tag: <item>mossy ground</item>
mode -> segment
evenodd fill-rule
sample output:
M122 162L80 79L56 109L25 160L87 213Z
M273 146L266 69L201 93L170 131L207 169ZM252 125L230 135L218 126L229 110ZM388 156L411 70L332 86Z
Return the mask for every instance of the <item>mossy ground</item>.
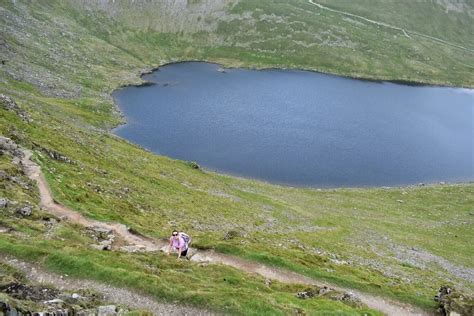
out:
M468 292L474 291L473 283L462 279L437 261L420 260L413 262L403 254L417 250L451 262L456 268L473 269L473 228L474 184L436 185L401 188L331 189L290 188L193 169L188 163L154 155L111 134L108 130L122 121L112 103L111 92L123 84L140 83L139 72L165 62L191 59L217 61L229 66L272 67L295 67L375 79L406 80L473 87L473 54L417 37L415 42L393 32L368 25L353 27L354 22L332 13L319 11L305 1L243 1L227 8L221 21L210 31L165 33L156 31L160 26L146 27L148 19L132 19L121 11L113 17L103 10L87 10L89 2L80 7L68 1L1 2L2 12L0 24L6 32L2 38L9 48L2 51L0 92L9 95L34 118L32 123L23 122L15 113L0 109L0 133L35 151L35 159L41 164L56 200L92 218L123 223L146 235L163 239L175 226L193 236L197 247L209 248L292 270L349 287L389 296L427 308L434 308L433 296L440 285L450 281ZM244 314L287 314L299 310L312 314L337 313L357 314L372 313L322 299L300 301L293 295L299 287L276 284L267 289L262 279L225 267L208 266L203 267L157 255L98 252L88 248L89 242L78 227L62 224L48 234L40 218L45 215L35 208L33 217L25 220L2 212L1 221L16 233L0 235L0 252L39 262L54 271L111 282L115 285L135 288L165 300L185 302L218 310ZM454 26L472 25L472 16L454 13L449 19L436 21L446 27L436 33L439 37L471 45L465 34L453 39ZM2 178L1 195L21 203L28 201L37 204L38 194ZM74 161L67 164L47 157L44 149L54 150ZM421 0L409 8L418 11L428 7L441 15L441 8ZM21 175L4 155L0 161L3 170ZM411 29L427 33L423 20L415 23L410 17ZM243 231L243 236L223 241L224 235L231 230ZM372 18L388 19L378 5L370 14ZM362 15L362 5L347 9ZM229 13L242 16L241 20L224 18ZM390 23L403 23L393 13ZM301 44L314 42L318 44L304 49ZM286 22L278 23L278 15Z

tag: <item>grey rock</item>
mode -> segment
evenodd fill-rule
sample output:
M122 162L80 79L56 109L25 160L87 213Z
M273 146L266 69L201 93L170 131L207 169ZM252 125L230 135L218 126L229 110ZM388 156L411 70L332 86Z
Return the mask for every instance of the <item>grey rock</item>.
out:
M310 293L312 292L306 291L301 291L303 292L298 292L296 295L297 297L301 299L306 299L311 298L314 296Z
M99 244L91 244L91 246L90 244L91 248L102 251L105 250L109 250L111 249L106 249L108 248L103 245Z
M86 228L87 233L92 237L98 241L108 240L116 237L113 234L111 229L109 229L101 227L94 226L90 226Z
M333 290L327 287L328 286L324 286L320 288L319 291L319 295L321 295L321 296L326 294L332 291Z
M12 140L6 137L0 136L0 152L3 153L8 153L16 157L22 158L23 154L19 146Z
M104 240L99 243L100 246L102 246L102 250L111 250L112 248L112 244L113 240Z
M45 148L42 148L40 149L50 157L55 160L63 162L70 164L76 164L74 161L62 154L54 150Z
M21 177L13 176L12 176L8 178L10 181L19 185L25 189L27 190L31 190L32 188L32 186L27 182L23 180L22 179Z
M55 298L57 299L47 300L49 301L44 301L44 304L60 304L64 303L64 301L60 299L59 299Z
M265 285L268 287L270 287L272 283L271 279L266 278L265 281Z
M359 297L358 297L352 293L343 293L339 300L348 305L356 307L362 306L362 303Z
M145 248L144 246L123 246L119 249L125 252L135 253L136 252L142 252L146 249Z
M25 111L14 102L12 98L4 94L0 94L0 105L7 110L11 111L15 113L25 122L29 123L33 121L27 112Z
M21 215L26 217L27 216L31 216L32 212L32 207L31 205L27 205L17 210L17 213Z
M346 304L354 307L358 307L362 306L361 300L355 295L351 293L344 292L340 292L326 286L321 287L313 286L312 288L308 288L305 290L297 293L296 296L301 299L307 299L315 297L321 297L323 296L332 300L340 301Z
M117 307L114 305L109 305L105 306L99 306L97 309L98 316L112 316L117 315Z
M8 199L4 198L0 198L0 209L4 209L4 208L8 207Z
M457 291L453 288L446 285L439 288L437 296L433 299L438 303L438 312L442 315L449 315L451 316L458 315L462 316L467 315L474 315L474 297L470 297L464 294Z

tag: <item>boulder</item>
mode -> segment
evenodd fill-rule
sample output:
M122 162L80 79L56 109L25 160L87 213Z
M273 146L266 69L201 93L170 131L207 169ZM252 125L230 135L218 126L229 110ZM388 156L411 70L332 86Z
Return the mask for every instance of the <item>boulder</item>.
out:
M270 287L272 283L271 279L266 278L264 282L267 287Z
M113 240L111 239L107 240L105 240L100 242L99 245L102 246L102 250L111 250L112 248L112 246Z
M0 198L0 209L4 209L8 207L8 199L4 198Z
M21 108L14 102L12 98L4 94L0 94L0 106L7 110L13 112L19 116L23 121L29 123L33 121L27 112L25 111Z
M90 247L94 249L102 251L105 250L109 250L107 249L102 245L100 244L91 244Z
M319 289L319 293L317 293L321 296L326 294L332 291L333 290L327 287L328 286L324 286Z
M447 285L440 287L434 299L439 305L438 311L441 315L452 316L458 315L463 316L474 315L474 297L470 297L458 292L453 288Z
M320 288L316 286L315 286L311 288L308 288L305 290L297 293L296 295L298 298L305 299L311 298L319 296Z
M340 301L347 305L354 307L362 307L362 303L359 297L358 297L352 293L346 293L348 292L340 294L334 295L330 295L329 298L333 300Z
M6 137L0 136L0 153L4 154L7 153L11 154L15 157L21 158L23 157L23 153L18 145L12 140Z
M98 241L110 240L111 239L115 238L111 229L95 226L90 226L86 228L87 233L93 238Z
M17 210L17 213L24 217L31 216L32 212L32 207L31 205L27 205Z
M58 161L70 164L75 164L77 163L64 155L54 150L45 148L36 144L36 148L37 147L47 155L51 158Z
M188 165L189 166L193 169L199 170L200 169L200 165L196 162L194 161L191 161L187 162Z
M106 306L99 306L97 309L97 315L100 316L113 316L117 315L117 307L114 305L108 305Z
M362 307L363 305L360 299L355 295L351 293L344 292L340 292L326 286L318 287L319 286L314 286L303 291L297 293L296 296L301 299L308 299L316 297L324 297L333 300L342 302L347 305L354 307Z

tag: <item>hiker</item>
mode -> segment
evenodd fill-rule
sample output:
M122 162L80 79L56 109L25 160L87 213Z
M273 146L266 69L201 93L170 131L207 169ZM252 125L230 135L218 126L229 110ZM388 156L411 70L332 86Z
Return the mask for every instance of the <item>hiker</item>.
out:
M183 257L187 258L187 254L189 246L191 242L191 238L186 234L185 233L174 230L171 237L170 237L168 250L167 252L168 256L172 250L176 250L178 254L178 259L182 257Z

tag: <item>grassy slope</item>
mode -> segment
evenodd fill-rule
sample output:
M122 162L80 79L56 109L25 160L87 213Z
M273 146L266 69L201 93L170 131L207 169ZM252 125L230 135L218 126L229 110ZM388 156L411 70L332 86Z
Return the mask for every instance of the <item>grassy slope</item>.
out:
M204 27L215 31L191 33L184 29L178 35L153 32L163 26L149 24L146 18L123 24L98 11L84 13L81 7L72 8L65 2L36 2L28 6L2 1L3 10L1 21L8 50L2 49L2 58L8 61L1 69L1 92L9 94L34 117L34 122L26 125L10 112L0 110L0 133L39 150L36 157L47 172L48 179L58 200L94 218L123 222L146 234L163 238L175 225L195 236L197 246L206 247L281 266L348 286L395 297L429 307L433 305L431 298L440 283L452 282L470 292L474 290L473 284L455 277L434 262L412 261L405 255L414 247L449 260L456 265L472 268L473 248L469 242L474 237L470 212L474 203L474 185L470 184L389 189L356 189L322 190L286 188L194 170L185 163L153 155L111 135L103 130L120 122L111 103L110 92L119 85L138 81L138 71L164 61L186 59L218 60L230 65L302 67L358 76L423 81L473 86L473 79L466 64L472 63L472 55L453 53L452 48L438 46L420 38L418 45L391 31L371 30L369 26L351 27L354 23L331 13L318 12L304 1L243 1L231 9L234 15L251 9L255 13L239 22L227 21ZM181 292L194 303L243 313L281 310L286 313L295 308L355 311L341 305L322 300L308 302L293 299L294 288L277 285L268 292L255 292L264 283L227 268L205 268L192 266L193 273L186 277L166 258L98 253L84 247L87 242L74 227L65 226L55 232L50 240L42 240L45 230L33 221L16 221L2 215L2 221L35 238L32 249L23 238L1 235L1 250L32 259L38 256L53 269L62 269L73 275L84 276L90 272L88 265L96 267L95 279L112 279L115 284L135 287L167 299L182 299ZM40 148L53 149L74 160L76 164L66 164L50 159ZM2 194L18 200L34 200L34 196L24 197L22 192L3 186ZM225 241L221 238L230 230L244 231L245 237ZM293 43L314 43L316 33L324 35L314 47L304 49ZM159 278L146 268L150 261L162 268ZM126 16L117 11L114 18L127 22ZM286 23L280 23L271 13L282 16ZM218 282L231 275L239 280ZM465 23L466 17L462 16L459 23ZM338 264L343 259L351 264ZM282 34L291 34L290 40Z

